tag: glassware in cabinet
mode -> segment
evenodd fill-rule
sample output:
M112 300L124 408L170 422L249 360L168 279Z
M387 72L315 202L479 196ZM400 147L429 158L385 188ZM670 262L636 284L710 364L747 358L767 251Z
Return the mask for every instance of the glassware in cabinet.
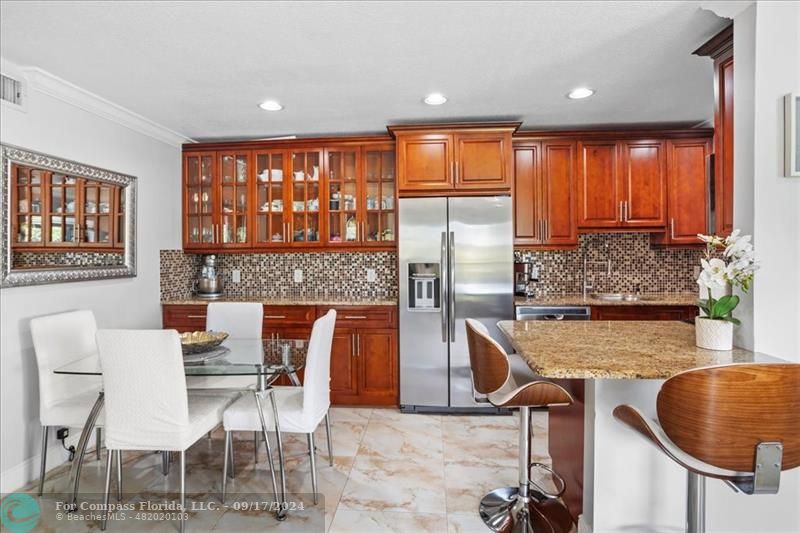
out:
M43 226L44 198L43 190L46 177L44 171L16 165L11 165L11 172L12 212L17 213L12 219L12 237L14 245L27 246L42 246L44 242Z
M249 245L248 218L250 201L249 196L249 176L248 161L249 157L247 152L228 153L224 152L219 154L220 166L220 202L216 210L219 215L219 223L217 239L217 243L225 247L240 247Z
M291 213L289 229L289 243L320 243L320 228L321 158L321 150L292 152L291 157Z
M217 241L214 209L215 193L214 189L215 177L215 154L211 152L184 153L185 196L185 246L201 248L210 246Z
M285 215L286 209L287 184L292 185L285 177L284 168L284 152L254 152L256 178L255 183L255 224L256 228L255 241L258 246L272 244L279 245L288 242L288 229Z
M348 148L346 149L326 149L327 200L328 218L327 239L328 245L355 244L362 240L361 194L359 160L360 148Z
M393 146L386 146L382 147L365 147L365 167L366 201L365 242L375 244L383 244L396 241L395 219L396 215L395 163L395 151Z

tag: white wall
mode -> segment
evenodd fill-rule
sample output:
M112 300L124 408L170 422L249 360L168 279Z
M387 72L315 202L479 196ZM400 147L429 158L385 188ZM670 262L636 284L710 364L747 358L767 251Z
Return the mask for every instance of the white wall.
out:
M93 309L100 327L160 327L159 286L159 250L180 248L180 149L178 136L170 143L171 132L158 132L158 127L47 75L39 72L35 77L47 82L47 89L33 84L28 87L26 111L19 111L3 104L0 137L3 142L135 176L138 180L138 214L137 218L138 276L127 279L58 284L0 290L0 492L10 491L38 477L40 430L38 419L38 378L28 324L30 317L79 308ZM54 467L65 459L52 441L47 462ZM2 61L3 72L25 73L11 63Z

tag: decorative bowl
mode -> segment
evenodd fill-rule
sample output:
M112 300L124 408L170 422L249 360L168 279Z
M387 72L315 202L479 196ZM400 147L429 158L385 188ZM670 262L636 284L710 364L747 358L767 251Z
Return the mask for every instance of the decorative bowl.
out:
M202 331L196 331L194 332L187 332L180 335L182 349L184 354L191 354L207 352L219 346L229 335L224 332Z

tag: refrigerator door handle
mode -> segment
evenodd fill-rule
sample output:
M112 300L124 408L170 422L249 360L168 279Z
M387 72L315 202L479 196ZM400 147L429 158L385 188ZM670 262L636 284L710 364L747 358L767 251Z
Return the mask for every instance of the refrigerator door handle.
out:
M447 302L449 302L448 282L449 276L445 275L449 263L447 259L447 236L446 232L441 232L440 263L441 288L440 301L441 329L443 343L447 343L448 337Z
M456 336L456 331L455 324L456 320L455 297L455 242L454 232L450 232L449 235L448 260L448 272L449 278L448 283L449 301L450 342L455 342Z

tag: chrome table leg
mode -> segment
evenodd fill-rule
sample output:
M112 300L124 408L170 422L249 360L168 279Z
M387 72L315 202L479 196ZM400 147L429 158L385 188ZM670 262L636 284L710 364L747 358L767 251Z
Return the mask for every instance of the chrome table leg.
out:
M121 458L122 454L122 450L116 450L116 463L117 485L117 499L120 503L122 500L122 468L121 466L122 462Z
M317 504L318 498L317 491L318 493L317 484L316 462L315 457L316 453L314 441L314 436L313 432L307 435L308 444L310 460L311 475L312 481L313 503Z
M83 462L88 442L97 419L104 403L104 393L100 392L96 401L87 419L83 429L77 446L76 455L70 469L69 483L71 490L70 500L66 503L69 510L74 511L77 507L77 497L79 489L80 477Z
M329 462L330 466L334 465L332 449L331 431L330 416L329 411L327 411L325 417L326 432L328 449Z
M110 494L111 476L112 465L113 463L112 458L114 452L111 450L107 450L107 457L105 477L105 485L103 518L101 522L101 530L104 531L106 530Z
M286 517L286 486L285 463L280 430L279 417L276 400L275 399L274 389L271 389L272 392L270 396L272 404L275 426L276 437L279 460L279 466L281 481L281 508L277 516L278 520L284 520Z
M43 426L42 431L41 461L40 471L40 475L38 491L38 495L41 496L43 493L43 488L45 479L46 469L47 446L49 427L47 426Z
M102 439L101 432L102 434L102 429L103 428L97 427L95 431L96 431L96 457L98 461L101 460L101 445Z
M278 489L276 479L275 468L272 454L271 445L268 438L266 422L264 415L262 402L259 394L265 391L254 391L254 395L261 425L263 434L265 439L265 443L273 490L280 507L276 514L277 520L283 520L286 518L285 505L285 489L278 498ZM283 458L281 452L280 457L280 466L282 479L283 481ZM270 396L273 397L273 392L270 388ZM273 400L273 406L275 405Z
M224 450L223 476L222 483L221 498L221 502L224 503L225 501L228 471L229 451L230 453L231 438L232 432L226 431L225 437Z

